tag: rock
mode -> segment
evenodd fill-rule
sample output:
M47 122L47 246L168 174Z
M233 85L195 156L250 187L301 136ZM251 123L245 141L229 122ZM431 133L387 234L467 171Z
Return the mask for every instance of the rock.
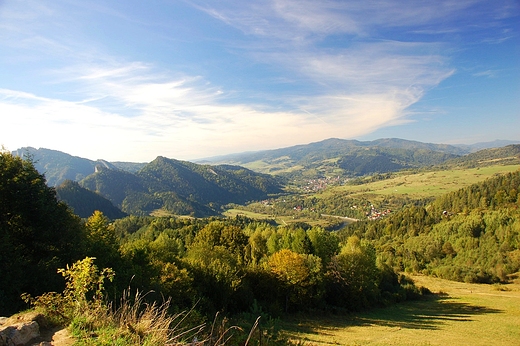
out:
M40 333L38 323L34 321L27 322L22 322L0 327L0 345L4 346L13 346L24 345L32 339L39 337Z

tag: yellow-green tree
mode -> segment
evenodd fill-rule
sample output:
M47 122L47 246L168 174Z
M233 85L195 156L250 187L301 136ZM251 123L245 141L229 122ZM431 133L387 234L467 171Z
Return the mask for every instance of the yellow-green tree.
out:
M95 211L93 215L89 217L85 225L86 226L87 248L87 254L96 258L101 267L113 267L118 269L120 262L119 244L113 227L110 223L110 221L101 211Z
M269 271L279 280L281 289L285 298L285 307L287 311L293 305L300 306L306 301L310 302L319 292L318 288L321 282L321 259L313 255L307 255L299 254L288 249L282 249L269 257L266 266Z

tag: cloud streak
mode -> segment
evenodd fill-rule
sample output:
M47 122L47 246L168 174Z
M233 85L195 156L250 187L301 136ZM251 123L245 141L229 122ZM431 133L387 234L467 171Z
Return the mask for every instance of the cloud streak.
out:
M0 128L0 138L14 148L34 144L57 149L64 141L70 144L70 153L91 158L149 161L159 154L185 160L240 151L267 149L311 142L333 137L355 138L385 127L414 121L410 107L422 99L425 94L457 72L450 62L450 43L439 38L468 30L468 8L483 11L490 8L484 1L476 0L430 2L419 5L414 1L312 1L308 0L222 1L209 4L195 0L186 2L222 27L233 30L236 40L217 39L208 32L209 41L243 64L260 65L273 72L264 78L272 82L262 92L256 90L254 77L244 83L245 88L238 90L233 81L249 77L236 75L233 64L218 66L231 82L212 79L200 68L188 73L183 64L169 64L159 59L145 59L145 55L124 55L97 42L95 37L82 33L78 42L75 35L62 34L69 27L76 35L80 31L70 24L77 22L79 27L87 27L80 14L83 10L92 19L99 13L120 21L119 26L151 22L147 19L121 12L123 10L93 4L66 12L67 3L38 5L42 12L8 9L2 27L8 35L0 41L3 46L26 53L27 61L46 60L45 66L35 78L45 76L44 86L52 86L52 92L44 88L24 89L0 83L0 114L10 114L9 123L16 131ZM178 40L174 32L165 31L170 43ZM12 63L17 57L7 54L1 61ZM508 15L495 9L493 18ZM412 39L403 40L402 32L411 35ZM499 8L511 3L503 0ZM500 32L513 35L501 27ZM50 28L61 28L58 34Z

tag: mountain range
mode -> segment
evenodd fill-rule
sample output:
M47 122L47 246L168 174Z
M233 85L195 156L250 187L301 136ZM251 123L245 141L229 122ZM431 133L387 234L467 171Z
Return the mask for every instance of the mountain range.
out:
M205 159L197 163L172 159L159 156L150 163L110 162L103 160L93 161L50 149L20 148L13 155L30 157L39 172L45 174L48 185L55 186L59 198L71 205L78 215L86 218L94 210L100 209L111 218L116 218L129 214L148 215L156 210L174 214L200 216L219 215L222 206L231 203L243 204L249 201L265 199L270 195L281 193L287 179L305 179L332 175L336 176L351 177L409 169L439 166L472 166L489 162L520 163L520 144L475 152L477 147L425 143L398 139L383 139L366 142L336 139L329 139L324 141L274 150L229 155ZM490 147L507 142L489 142Z
M239 165L259 172L284 176L293 179L303 175L312 176L325 176L329 175L356 176L439 165L486 148L494 148L520 142L506 141L497 141L472 145L453 145L425 143L400 139L390 138L371 141L343 140L334 138L318 142L278 149L256 152L233 154L205 159L197 162L217 164L230 164Z

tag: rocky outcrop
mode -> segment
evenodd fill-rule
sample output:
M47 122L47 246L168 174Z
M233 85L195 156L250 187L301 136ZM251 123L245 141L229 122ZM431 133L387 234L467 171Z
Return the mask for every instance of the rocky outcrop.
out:
M3 325L0 329L0 345L11 346L25 345L34 339L40 336L39 327L38 323L34 321L29 322L24 322L18 323L4 327Z
M52 326L43 315L35 312L28 312L30 313L19 314L8 318L4 317L0 317L0 346L72 346L75 341L68 330L60 326Z
M0 346L9 346L32 345L31 341L37 339L40 335L40 325L46 326L47 322L43 315L36 313L29 313L26 314L15 316L8 318L0 318Z

